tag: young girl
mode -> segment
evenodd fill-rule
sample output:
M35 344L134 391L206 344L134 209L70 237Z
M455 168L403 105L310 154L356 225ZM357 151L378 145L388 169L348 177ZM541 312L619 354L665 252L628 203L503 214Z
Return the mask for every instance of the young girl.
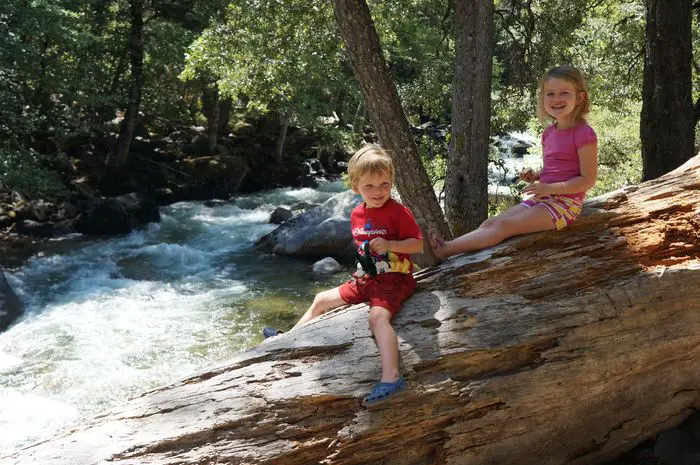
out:
M523 193L530 194L530 198L494 217L487 219L477 229L450 241L445 241L436 233L430 232L430 243L439 259L456 254L484 248L497 244L512 236L553 229L560 230L572 224L581 212L586 191L595 184L597 175L597 136L584 118L590 107L587 87L581 72L569 66L559 66L546 73L540 83L537 112L541 121L555 121L542 133L543 167L539 172L528 170L521 172L519 177L530 184L523 189Z

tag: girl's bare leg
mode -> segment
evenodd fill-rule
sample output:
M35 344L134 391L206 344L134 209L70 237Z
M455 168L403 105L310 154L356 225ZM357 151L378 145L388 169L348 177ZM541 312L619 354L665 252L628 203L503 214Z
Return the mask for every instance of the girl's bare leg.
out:
M442 247L438 247L435 252L438 257L445 258L452 255L485 248L495 245L512 236L555 229L552 218L543 207L536 206L529 208L517 204L496 217L490 218L483 222L479 228L451 241L446 241Z

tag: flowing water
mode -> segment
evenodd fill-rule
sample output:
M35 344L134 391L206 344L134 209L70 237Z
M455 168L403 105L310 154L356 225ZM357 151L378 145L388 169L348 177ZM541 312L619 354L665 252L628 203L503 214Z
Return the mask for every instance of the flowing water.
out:
M175 381L203 368L223 362L235 354L260 342L262 326L290 327L306 309L317 291L340 284L349 275L347 271L320 278L311 272L311 263L266 254L253 249L253 242L276 227L265 223L275 206L291 206L299 202L320 203L344 188L340 182L324 184L318 189L280 189L224 202L183 202L161 209L162 221L126 236L77 244L60 253L40 254L7 276L27 310L22 320L0 335L0 455L47 436L150 389Z

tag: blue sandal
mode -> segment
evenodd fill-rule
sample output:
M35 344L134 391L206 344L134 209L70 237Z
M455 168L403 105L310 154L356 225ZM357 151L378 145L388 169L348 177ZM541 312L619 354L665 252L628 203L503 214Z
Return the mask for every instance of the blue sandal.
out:
M407 385L405 378L401 375L394 383L384 382L378 382L373 388L370 394L364 397L362 404L365 407L377 404L387 399L391 396L405 389Z

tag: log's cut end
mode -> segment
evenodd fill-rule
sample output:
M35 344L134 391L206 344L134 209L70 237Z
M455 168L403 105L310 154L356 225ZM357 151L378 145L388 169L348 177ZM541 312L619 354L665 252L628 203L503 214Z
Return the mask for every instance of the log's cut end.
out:
M676 171L656 180L588 201L582 218L571 229L524 236L480 252L458 256L418 273L419 289L393 321L400 343L402 369L410 386L390 401L368 410L359 403L380 375L377 350L367 326L367 307L360 305L333 311L299 329L247 351L229 363L149 393L58 436L0 459L0 464L182 464L189 463L362 465L367 464L600 464L615 457L662 430L678 424L700 407L700 173L698 157Z

